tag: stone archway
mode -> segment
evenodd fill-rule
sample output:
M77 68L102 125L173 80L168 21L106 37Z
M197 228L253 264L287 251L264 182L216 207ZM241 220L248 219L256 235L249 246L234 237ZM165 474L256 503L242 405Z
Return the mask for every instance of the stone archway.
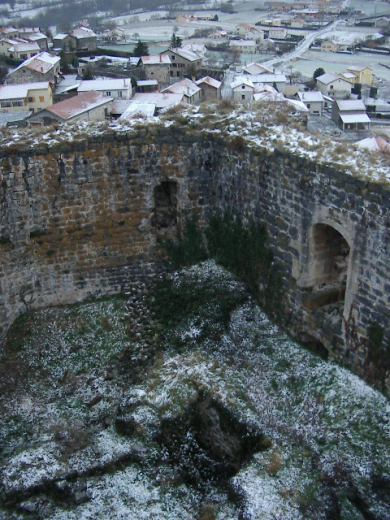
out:
M348 270L351 248L344 236L334 227L328 224L319 223L312 226L309 231L308 240L309 249L308 270L306 280L306 286L312 288L311 292L305 299L305 305L310 310L325 306L333 303L344 302L347 287L348 275Z

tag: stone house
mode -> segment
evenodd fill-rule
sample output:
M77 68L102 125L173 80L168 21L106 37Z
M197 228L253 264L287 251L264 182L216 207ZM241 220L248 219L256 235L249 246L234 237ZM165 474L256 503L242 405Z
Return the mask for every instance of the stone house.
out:
M347 68L347 72L355 74L356 78L356 79L355 83L359 83L363 85L372 85L373 79L372 69L369 67L362 65L354 65L356 66L351 66Z
M370 119L366 112L366 108L362 100L336 100L333 105L332 110L332 120L341 128L346 131L349 130L368 130L370 125Z
M137 84L136 89L137 87L137 93L148 93L158 91L158 81L156 80L137 80Z
M39 32L40 33L35 33L27 37L27 38L30 42L34 42L38 44L39 48L42 50L47 50L48 48L48 40L47 36Z
M60 58L57 56L53 56L46 51L26 60L15 69L7 74L5 79L5 83L10 84L18 84L32 82L50 81L56 83L60 75Z
M70 51L69 50L69 42L71 41L71 37L69 34L63 33L58 33L57 35L53 37L53 49L58 50ZM73 47L73 43L72 41L72 45Z
M231 40L229 44L230 49L235 49L242 53L256 53L257 47L256 41L254 40Z
M83 26L81 26L71 31L70 35L70 39L73 45L73 48L78 51L93 51L97 49L97 37L95 33L90 29Z
M201 98L201 94L202 90L199 86L188 78L184 78L178 82L171 85L161 92L168 92L174 94L182 94L184 103L194 104L200 102Z
M351 84L347 81L334 74L326 73L316 78L316 82L318 90L325 96L329 96L335 99L342 99L351 94Z
M332 40L328 40L321 43L321 52L329 52L334 53L339 51L339 45L336 41Z
M57 103L29 117L28 120L30 124L40 124L49 125L55 123L71 123L79 121L101 121L109 116L111 107L113 101L112 97L104 96L97 92L89 91Z
M188 74L201 68L202 64L202 57L196 53L188 49L182 48L171 48L166 52L171 61L170 74L171 77L180 77Z
M309 110L310 114L317 115L321 116L323 111L324 105L324 101L323 94L318 91L311 91L307 92L298 92L298 96L300 101L304 103Z
M165 85L170 83L170 75L171 61L169 55L166 53L158 55L142 56L140 64L143 70L145 75L145 79L153 79L157 80L159 84Z
M28 111L37 112L52 105L53 103L53 98L52 89L49 81L44 82L17 84L0 85L0 100L1 112L21 112Z
M247 77L243 76L240 76L235 78L234 82L231 85L232 90L233 94L233 99L240 100L252 101L254 92L254 85L251 80Z
M196 81L196 83L201 89L201 99L206 101L213 100L217 100L221 99L221 82L209 76L206 76Z
M88 80L81 81L81 82L77 89L78 94L85 92L93 91L98 92L103 95L111 97L114 99L130 99L132 96L132 88L131 79L127 78L119 79L104 78L106 79Z

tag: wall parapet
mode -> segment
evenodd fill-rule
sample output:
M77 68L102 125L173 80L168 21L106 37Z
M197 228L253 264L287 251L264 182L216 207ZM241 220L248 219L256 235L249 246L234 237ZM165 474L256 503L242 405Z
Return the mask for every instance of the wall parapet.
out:
M108 131L69 143L40 146L33 150L14 147L0 148L0 338L17 316L31 308L75 302L117 293L127 288L136 279L152 276L162 268L162 254L157 239L161 234L174 233L182 218L192 213L206 219L216 210L230 208L245 215L250 215L264 223L268 228L270 245L281 268L286 292L286 327L298 337L308 334L321 341L335 358L342 359L365 377L369 373L367 331L371 323L378 322L385 330L385 342L390 340L389 318L390 272L390 186L347 174L331 166L322 165L284 150L271 151L244 141L238 144L229 136L179 127L154 125L123 132ZM346 246L336 233L348 238ZM308 283L300 282L309 271ZM331 247L327 242L340 244ZM354 335L350 333L352 320Z

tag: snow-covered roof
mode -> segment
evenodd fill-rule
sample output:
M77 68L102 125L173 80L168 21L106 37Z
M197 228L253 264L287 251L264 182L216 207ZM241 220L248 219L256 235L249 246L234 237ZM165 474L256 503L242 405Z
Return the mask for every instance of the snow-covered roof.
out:
M114 101L112 105L111 106L111 114L123 114L128 107L132 102L132 100L120 99L114 99Z
M244 40L240 39L242 40L233 40L229 42L229 46L234 46L238 47L245 46L245 47L250 46L255 46L256 44L257 43L253 40Z
M47 72L56 65L60 62L60 57L56 56L53 56L46 52L42 52L42 53L32 57L26 60L15 69L9 73L9 75L18 70L25 67L38 72L45 73Z
M86 112L105 104L108 104L114 100L110 97L106 96L94 91L88 91L90 92L85 92L79 95L55 104L45 109L47 111L67 121Z
M340 114L340 117L343 123L349 124L358 123L370 123L370 118L366 115L368 114Z
M18 29L13 27L3 27L1 28L0 29L0 33L3 34L9 34L13 33L18 32Z
M284 74L271 74L263 73L265 74L261 74L246 76L249 79L255 84L256 83L284 83L288 80Z
M324 84L329 84L337 80L346 82L346 80L344 80L335 74L330 73L326 73L322 75L317 77L316 80Z
M62 40L69 36L68 35L67 33L58 33L60 34L56 34L53 39L57 39Z
M347 67L347 71L356 71L360 72L366 69L372 70L370 68L370 67L363 65L355 65Z
M77 92L83 92L92 91L92 90L101 92L104 91L111 91L127 89L131 88L131 80L123 78L124 79L107 79L87 80L83 80L78 87Z
M158 81L154 79L149 79L151 80L137 80L137 86L156 86L158 85Z
M201 57L194 52L193 53L190 49L186 48L178 47L180 48L172 48L169 50L176 54L189 61L196 61L200 59Z
M34 90L40 90L49 88L49 81L44 82L36 82L20 84L9 84L0 86L0 100L19 99L28 97L28 92Z
M197 93L201 90L197 85L197 84L187 78L186 78L170 86L163 90L163 92L168 91L175 94L182 94L188 97L192 96Z
M10 112L4 113L0 112L0 127L4 126L8 123L10 123L24 120L25 119L30 115L33 113L30 111L22 111L20 112Z
M90 29L86 27L81 26L73 30L71 34L78 39L96 37L96 34Z
M140 57L130 57L129 59L129 63L130 65L134 65L134 66L138 65L138 64L141 59Z
M142 56L141 59L143 64L146 65L154 65L158 64L169 65L171 64L171 61L169 55L165 54L158 54L160 55L156 55Z
M390 151L390 144L380 137L378 136L373 136L362 140L355 143L359 148L367 149L371 151L375 151L388 152Z
M147 102L152 103L156 103L156 108L167 108L174 105L179 104L183 99L183 94L174 93L166 92L163 93L159 92L154 92L152 93L138 93L134 95L133 100Z
M248 66L243 67L243 71L249 74L253 75L257 75L267 73L273 73L273 71L260 64L256 62L253 62L247 65Z
M143 116L149 118L155 116L156 107L156 103L147 103L140 101L133 101L133 99L129 105L120 117L119 120L127 120L132 119L138 115Z
M351 111L362 111L366 112L366 108L363 101L361 100L355 99L357 100L336 100L336 103L340 111L340 112Z
M342 76L344 78L348 78L352 79L358 77L352 72L343 72L345 73L341 73L340 76Z
M40 33L40 28L38 27L23 27L18 29L17 30L19 34L25 33L26 34Z
M11 52L23 52L36 51L40 51L40 49L39 45L35 42L29 42L27 43L17 43L12 46L8 49Z
M182 49L186 49L191 51L191 52L203 54L205 53L207 49L206 48L204 44L190 43L192 44L186 44L182 46Z
M315 102L323 102L324 100L323 95L321 92L315 91L312 91L308 92L298 92L298 96L302 102L310 102L308 103Z
M36 33L29 35L27 38L31 41L36 41L44 39L47 39L47 36L41 33Z
M221 84L221 82L215 79L210 77L211 76L206 76L196 81L197 86L198 85L202 85L200 84L204 83L217 89L220 88Z
M247 86L253 89L254 89L254 85L250 79L248 77L244 76L238 76L240 77L236 77L233 83L231 83L231 88L234 89L240 86Z

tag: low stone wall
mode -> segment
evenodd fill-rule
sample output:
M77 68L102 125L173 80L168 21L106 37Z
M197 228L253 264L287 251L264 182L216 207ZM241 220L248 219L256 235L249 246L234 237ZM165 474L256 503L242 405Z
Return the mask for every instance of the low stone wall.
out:
M268 226L270 244L283 276L286 310L285 325L291 333L303 339L307 336L321 341L332 355L367 377L367 329L374 321L384 327L386 344L390 338L388 297L389 293L390 193L388 186L372 183L286 153L246 146L241 138L183 130L181 126L152 126L121 134L108 133L76 143L29 151L20 149L0 151L0 295L0 334L2 338L13 319L28 309L80 301L116 293L127 288L133 280L151 276L161 269L162 252L157 240L158 236L173 236L185 216L194 213L202 220L218 209L229 208L254 217Z

